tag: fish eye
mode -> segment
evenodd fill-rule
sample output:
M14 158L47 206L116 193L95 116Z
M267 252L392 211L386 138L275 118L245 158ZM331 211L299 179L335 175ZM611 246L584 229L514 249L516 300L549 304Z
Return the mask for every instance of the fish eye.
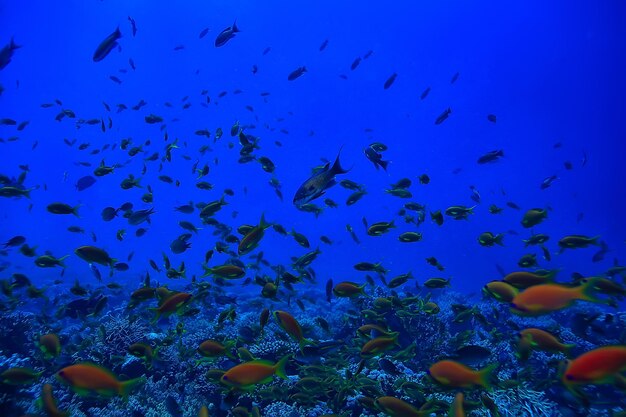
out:
M566 374L565 377L568 381L572 381L575 380L574 376L570 374Z
M223 380L228 380L229 378L225 375L221 378L223 378Z

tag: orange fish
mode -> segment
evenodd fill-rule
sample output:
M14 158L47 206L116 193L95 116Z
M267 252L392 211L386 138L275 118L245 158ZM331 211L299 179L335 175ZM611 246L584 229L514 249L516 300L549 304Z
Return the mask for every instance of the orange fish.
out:
M511 304L511 312L524 316L538 316L569 307L575 300L581 300L599 303L607 303L591 294L593 290L594 278L588 280L580 286L576 287L569 287L557 284L545 284L533 286L527 289L515 296Z
M304 338L303 333L301 327L296 319L290 314L286 312L277 310L273 313L277 320L280 327L284 329L291 337L299 343L301 350L304 345L313 343L309 340Z
M71 386L78 394L83 395L94 393L109 397L116 395L127 396L132 388L145 380L143 377L121 382L108 370L92 363L82 363L63 368L55 374L59 380Z
M230 342L223 344L219 342L214 340L209 339L202 342L197 349L200 354L205 357L216 357L220 356L225 355L232 359L236 359L230 351L230 349L234 346L235 342Z
M464 398L464 394L462 392L458 392L460 393L457 393L453 402L451 405L448 415L450 417L466 417L466 415L465 411L463 407Z
M582 391L575 385L596 384L613 384L617 382L623 382L624 378L622 374L626 369L626 345L615 345L602 347L589 351L570 361L562 375L562 382L571 392L578 396L583 396Z
M397 332L390 337L385 337L381 336L370 340L364 344L360 353L362 357L366 358L370 358L379 355L392 348L399 345L397 340L399 333Z
M198 417L209 417L209 413L208 409L204 404L200 409L198 413Z
M52 391L52 386L49 384L44 384L42 388L41 399L40 399L42 406L48 417L64 417L69 416L69 412L65 411L63 412L58 409L56 400L53 396Z
M359 286L359 285L353 282L344 281L337 284L333 289L333 294L338 297L347 297L352 298L364 294L364 290L365 284Z
M376 399L374 403L379 410L392 417L422 417L430 415L432 410L420 410L408 403L398 398L390 396L384 396Z
M43 354L45 358L49 358L56 357L60 354L61 348L60 342L58 337L55 333L51 333L40 336L38 341L38 345Z
M441 384L449 387L460 388L470 388L476 386L481 386L490 389L489 379L491 378L491 374L495 371L498 365L496 364L489 365L481 370L474 370L460 363L450 360L442 360L432 365L427 373L435 380Z
M274 374L284 379L288 379L285 371L285 367L291 355L287 355L275 364L269 361L261 360L252 361L237 365L226 371L219 381L233 388L244 390L253 389L256 384L260 384L270 382Z
M487 295L492 297L498 301L503 302L510 303L519 292L519 290L508 283L503 281L491 281L483 287L483 292Z
M530 352L530 350L541 350L551 352L560 352L569 357L571 349L576 346L573 344L563 344L553 335L543 330L535 328L530 328L520 331L520 340L518 346L518 353L524 360Z
M157 320L163 315L168 316L179 310L182 306L186 304L191 300L192 296L190 293L181 292L170 296L169 298L165 299L159 307L150 309L156 313L152 323L156 323Z

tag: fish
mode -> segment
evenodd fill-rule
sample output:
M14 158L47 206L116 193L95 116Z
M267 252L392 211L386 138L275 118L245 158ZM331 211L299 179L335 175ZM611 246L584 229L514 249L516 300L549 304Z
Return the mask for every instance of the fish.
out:
M86 245L88 246L82 246L78 248L74 251L77 256L89 263L96 263L104 266L108 266L113 267L117 260L110 257L108 253L104 250L100 248L93 246Z
M78 209L80 205L73 207L65 203L56 202L54 203L50 203L47 207L47 211L54 214L65 215L72 214L76 216L76 217L80 217L78 213Z
M199 39L201 39L205 37L208 33L209 32L209 28L207 27L208 28L204 28L199 34Z
M93 177L89 175L81 177L77 182L76 181L75 187L77 191L83 191L90 187L96 183L96 179Z
M301 326L295 318L289 313L284 311L276 310L273 314L281 328L286 331L288 335L292 337L300 346L301 351L304 346L308 344L312 344L312 341L304 338Z
M548 314L554 311L560 310L568 307L578 300L606 304L607 301L599 299L593 294L595 281L592 277L578 287L570 287L558 284L554 284L550 283L531 286L515 296L511 303L511 312L521 316L538 316Z
M445 110L436 118L434 123L437 125L439 125L443 123L449 116L451 113L451 108L448 108Z
M288 380L285 368L291 356L287 355L274 364L270 361L262 360L257 360L243 363L235 366L226 371L220 379L220 382L232 388L245 391L254 389L257 384L262 384L270 382L275 374L283 379Z
M600 236L591 237L583 235L570 235L566 236L559 240L558 244L562 251L566 249L586 248L590 245L601 245L598 243Z
M131 16L128 16L128 21L130 22L132 31L132 35L134 38L137 32L137 29L136 22Z
M287 76L288 81L293 81L300 77L306 72L308 72L307 68L305 66L301 66L289 73L288 78Z
M383 86L385 90L389 89L393 84L395 81L397 77L397 73L393 73L388 77Z
M398 398L390 396L384 396L382 397L378 397L374 402L375 407L382 412L392 417L425 417L430 415L432 410L420 410L408 403Z
M522 226L526 228L531 228L541 223L545 219L547 218L547 210L538 208L534 208L528 210L524 215L521 221Z
M228 41L237 35L235 34L240 32L235 19L235 21L232 26L226 28L219 33L215 40L215 47L220 47L225 45Z
M58 409L57 402L52 393L52 385L46 383L42 387L41 395L39 400L43 409L48 417L65 417L70 415L69 411L61 411Z
M118 26L118 28L108 36L100 43L96 49L92 58L94 62L101 62L118 44L117 42L122 36Z
M495 150L486 153L479 157L477 161L478 164L483 164L492 163L497 161L504 156L504 154L503 150Z
M485 232L478 236L478 241L480 245L488 247L496 245L504 246L502 241L504 237L504 233L494 235L493 233L489 232Z
M326 163L323 168L308 179L298 188L293 200L293 204L297 207L301 207L324 194L326 190L336 184L335 177L337 175L344 174L348 172L341 167L339 158L339 154L331 167L330 163Z
M324 50L325 50L328 45L329 41L328 39L325 39L320 46L319 49L320 52Z
M13 38L11 38L10 42L6 45L0 50L0 70L4 69L11 61L13 57L15 50L16 50L22 47L16 44Z
M73 390L81 395L86 395L92 393L101 395L107 397L112 397L116 395L127 397L132 389L145 381L145 377L141 377L122 382L108 370L93 363L87 362L68 366L58 371L55 375L58 380L70 386Z
M335 285L332 289L332 293L337 297L345 297L352 298L357 297L364 294L365 284L361 285L356 283L347 281L343 281ZM332 280L328 281L332 287ZM330 297L327 297L329 302L330 302Z
M472 388L477 386L489 389L491 385L490 381L499 364L491 364L479 370L472 369L458 362L450 360L442 360L432 365L427 372L429 376L442 385L453 388Z
M376 151L370 146L369 146L364 149L365 156L366 154L367 159L371 161L378 170L380 166L386 172L389 161L382 160L382 154Z
M569 361L561 377L561 381L567 389L579 398L584 396L579 385L598 384L616 384L620 383L623 387L623 375L619 375L626 370L626 346L622 345L616 345L614 346L605 346L594 349L584 353L573 360Z

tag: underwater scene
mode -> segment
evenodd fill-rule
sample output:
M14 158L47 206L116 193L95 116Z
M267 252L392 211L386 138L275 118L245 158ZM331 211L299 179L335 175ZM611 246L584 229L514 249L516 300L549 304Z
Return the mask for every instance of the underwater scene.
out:
M617 0L540 2L454 1L342 2L73 0L0 3L0 417L249 417L497 417L626 416L626 145L626 3Z

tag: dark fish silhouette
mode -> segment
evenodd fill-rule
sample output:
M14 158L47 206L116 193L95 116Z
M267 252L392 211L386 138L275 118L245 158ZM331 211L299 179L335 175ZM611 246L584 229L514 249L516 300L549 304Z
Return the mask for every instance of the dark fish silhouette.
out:
M293 202L296 207L301 207L324 194L324 191L336 184L335 175L342 174L349 172L341 167L338 155L332 166L328 163L318 172L304 182L297 191L294 197Z
M303 75L307 70L305 66L302 66L291 72L288 76L288 80L291 81L295 80Z
M395 81L396 77L397 77L397 73L393 73L385 82L384 85L384 89L386 89L390 88Z
M83 177L78 180L75 186L76 186L77 191L82 191L90 187L94 184L95 184L96 180L94 177L88 175Z
M239 28L237 26L235 21L232 26L233 27L228 27L220 32L217 37L215 41L215 45L216 47L220 47L224 45L231 39L234 37L236 33L240 32Z
M15 50L22 46L15 44L13 38L11 38L10 43L4 46L0 51L0 70L6 67L11 61L11 59Z
M118 45L117 40L122 36L118 26L115 31L108 36L100 43L95 52L93 56L93 61L98 62L102 60Z

